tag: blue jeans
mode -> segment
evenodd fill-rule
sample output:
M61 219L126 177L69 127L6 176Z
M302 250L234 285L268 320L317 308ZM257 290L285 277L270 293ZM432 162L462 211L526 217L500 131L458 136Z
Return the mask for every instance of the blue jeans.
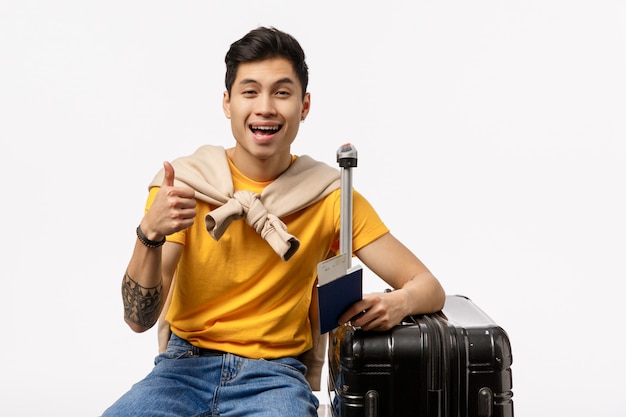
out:
M136 384L104 413L103 417L119 416L124 417L139 416L154 417L165 416L188 417L232 417L241 416L270 417L317 416L318 401L304 377L307 368L297 359L290 357L273 360L257 360L240 357L229 353L213 352L202 352L173 333L166 352L156 357L154 370L145 378Z

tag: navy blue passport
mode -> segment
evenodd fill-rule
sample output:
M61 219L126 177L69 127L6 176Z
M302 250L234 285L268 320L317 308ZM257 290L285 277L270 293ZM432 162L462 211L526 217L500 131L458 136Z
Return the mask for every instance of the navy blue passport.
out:
M361 266L357 265L351 269L348 273L318 286L318 299L320 323L320 331L322 334L330 331L339 326L338 319L346 310L356 302L362 300L362 277L363 271Z

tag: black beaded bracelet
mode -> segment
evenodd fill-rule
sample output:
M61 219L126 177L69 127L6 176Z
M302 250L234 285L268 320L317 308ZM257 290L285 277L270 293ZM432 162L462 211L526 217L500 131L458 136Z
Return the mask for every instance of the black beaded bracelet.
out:
M138 226L136 230L136 233L138 238L141 243L147 247L152 248L157 248L161 246L166 242L166 238L165 237L160 241L154 241L147 238L140 228L140 226Z

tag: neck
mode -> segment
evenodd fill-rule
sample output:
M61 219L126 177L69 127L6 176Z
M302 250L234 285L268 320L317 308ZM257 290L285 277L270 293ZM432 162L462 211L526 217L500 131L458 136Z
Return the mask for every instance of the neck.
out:
M277 155L267 159L259 158L246 152L238 147L226 149L227 156L242 174L255 181L262 182L272 181L279 177L282 173L288 169L291 164L291 154Z

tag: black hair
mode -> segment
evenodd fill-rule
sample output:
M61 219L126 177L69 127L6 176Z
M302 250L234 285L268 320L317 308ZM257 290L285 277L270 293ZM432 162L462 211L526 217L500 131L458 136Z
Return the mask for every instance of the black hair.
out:
M236 76L239 64L249 62L253 62L277 57L284 58L291 62L295 72L302 86L302 98L306 94L308 83L308 67L305 61L305 55L303 49L294 37L286 33L272 27L259 27L249 32L242 38L232 44L225 57L226 68L225 85L229 96Z

